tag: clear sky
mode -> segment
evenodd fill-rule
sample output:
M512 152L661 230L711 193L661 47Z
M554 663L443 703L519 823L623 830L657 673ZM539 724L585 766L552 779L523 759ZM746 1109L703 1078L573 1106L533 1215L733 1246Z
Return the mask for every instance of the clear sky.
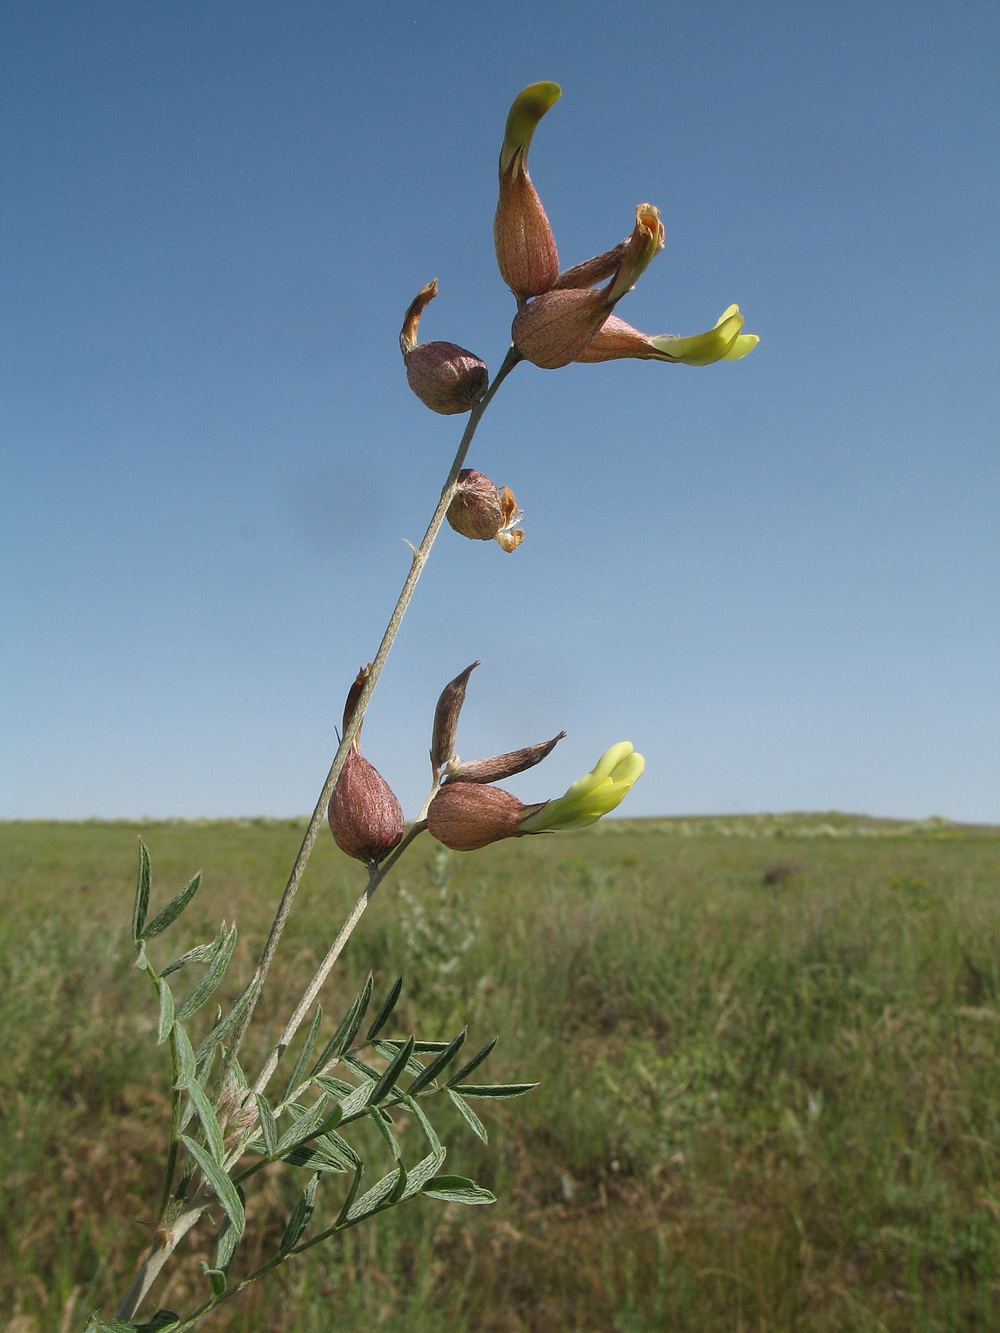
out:
M617 243L643 200L660 207L668 245L617 312L646 332L698 333L735 301L762 342L747 360L700 369L633 361L548 371L518 366L485 418L469 462L517 493L527 538L514 555L443 532L369 713L363 747L413 815L427 786L430 719L440 686L478 657L458 742L467 760L569 732L547 763L509 784L526 801L558 794L615 740L631 739L648 765L623 814L839 809L880 815L1000 821L1000 558L997 341L1000 6L984 3L552 2L170 0L9 0L1 20L5 199L2 450L0 469L0 817L291 815L311 810L332 755L346 687L375 649L465 420L432 415L408 390L396 341L404 309L423 282L441 283L420 333L467 346L497 368L515 307L496 270L491 233L499 145L510 99L529 81L557 80L564 94L536 133L530 165L567 266Z

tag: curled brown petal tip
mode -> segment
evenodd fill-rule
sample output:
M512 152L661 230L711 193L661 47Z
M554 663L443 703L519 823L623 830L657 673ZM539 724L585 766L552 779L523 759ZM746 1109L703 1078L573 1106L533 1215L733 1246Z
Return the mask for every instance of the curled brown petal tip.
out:
M535 766L547 757L566 733L562 732L548 741L505 754L461 764L448 774L448 783L469 783L486 784L502 780Z
M435 709L430 755L433 773L435 778L453 756L459 716L464 702L468 682L472 672L480 663L475 661L446 685L440 696Z
M349 691L345 705L343 716L343 730L345 734L350 725L354 712L373 665L369 663L361 668ZM355 747L361 729L359 725L355 740Z

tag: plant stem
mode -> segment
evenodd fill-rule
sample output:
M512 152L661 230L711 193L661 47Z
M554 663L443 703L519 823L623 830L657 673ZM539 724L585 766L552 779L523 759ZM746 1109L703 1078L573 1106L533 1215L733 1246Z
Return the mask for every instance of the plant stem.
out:
M411 827L392 855L380 866L373 869L366 887L349 914L331 947L304 993L252 1088L250 1095L262 1094L272 1076L281 1057L311 1008L323 985L367 907L375 891L399 857L426 826L422 821Z
M522 357L512 345L483 399L473 407L439 500L420 546L414 551L411 565L354 711L335 755L299 849L252 981L253 989L251 999L229 1045L223 1070L223 1081L230 1072L252 1017L279 941L320 829L325 819L329 802L349 749L361 725L368 704L454 494L456 481L479 423L499 386Z
M414 550L409 570L359 698L332 763L303 838L251 983L251 999L229 1043L220 1079L224 1083L232 1071L240 1047L250 1023L272 961L347 754L363 720L365 712L455 491L457 479L482 416L502 382L522 357L511 347L486 394L471 412L435 510L420 546ZM374 872L304 995L254 1085L253 1092L261 1092L273 1074L278 1060L308 1011L376 889L412 841L425 828L424 817L436 784L416 821L395 851ZM117 1312L117 1319L130 1320L137 1312L155 1280L183 1235L196 1223L208 1205L196 1194L162 1239L152 1247ZM190 1317L193 1321L217 1302L211 1301ZM172 1159L176 1159L176 1142L172 1142ZM187 1320L180 1327L192 1327Z
M263 1093L282 1055L298 1030L376 890L416 837L426 829L426 813L441 784L440 776L433 784L424 801L417 819L391 854L378 866L373 868L366 888L355 904L334 942L302 997L250 1092L251 1096ZM291 1094L292 1101L307 1088L312 1080L308 1080Z

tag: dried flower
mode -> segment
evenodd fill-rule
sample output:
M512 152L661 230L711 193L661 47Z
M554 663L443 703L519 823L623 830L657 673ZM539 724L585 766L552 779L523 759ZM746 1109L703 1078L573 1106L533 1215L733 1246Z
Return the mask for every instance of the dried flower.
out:
M643 772L644 761L628 742L621 742L607 751L592 771L573 784L560 799L527 806L503 789L452 778L435 796L428 810L428 828L435 838L450 849L464 851L475 850L508 837L517 837L552 831L571 831L589 826L618 806Z
M494 224L495 247L501 275L520 303L549 290L558 276L558 256L550 225L527 169L528 150L537 124L562 93L559 86L551 82L539 82L524 88L514 100L508 116L499 162L499 198Z
M446 784L462 782L484 784L500 780L527 769L542 761L565 735L563 731L551 740L501 755L462 764L455 753L455 744L459 717L471 673L480 663L474 662L448 684L441 693L435 711L430 757L435 780L443 770Z
M473 469L464 469L458 475L454 497L447 511L446 517L451 527L465 537L476 540L497 540L503 549L509 552L515 549L523 539L523 531L515 527L523 517L512 491L506 486L499 488L483 474Z
M736 306L729 307L713 331L690 338L643 335L612 315L614 307L664 244L664 231L656 210L647 204L639 206L632 235L613 249L559 273L556 247L544 210L526 172L527 153L536 125L561 94L557 84L538 82L521 91L510 109L500 159L500 197L495 224L495 239L500 272L517 297L519 308L512 327L512 341L522 357L543 368L555 370L573 361L590 362L629 356L698 365L745 356L757 343L757 336L741 334L742 319Z
M456 760L448 770L447 779L449 783L468 783L485 784L501 781L536 765L548 756L559 741L565 737L566 732L560 732L551 740L504 754L465 763Z
M436 779L441 771L454 757L458 722L471 672L480 664L477 660L446 685L438 700L435 711L430 752L433 775Z
M399 340L410 387L426 406L439 413L448 415L468 412L484 395L488 387L488 368L480 358L453 343L440 341L422 344L417 343L420 316L427 305L437 294L437 280L433 279L422 288L407 310Z
M336 784L328 806L328 822L337 845L348 855L375 867L401 842L405 827L402 809L390 787L377 771L360 753L358 742L359 727ZM370 664L360 671L349 692L344 710L344 730L348 727L370 670Z
M598 333L617 303L634 285L640 275L664 245L664 229L657 210L649 204L641 204L636 211L636 220L632 234L623 245L579 268L584 271L601 271L612 255L618 258L617 266L604 289L586 287L550 290L519 309L512 324L512 341L522 355L534 364L547 369L559 368L579 358Z

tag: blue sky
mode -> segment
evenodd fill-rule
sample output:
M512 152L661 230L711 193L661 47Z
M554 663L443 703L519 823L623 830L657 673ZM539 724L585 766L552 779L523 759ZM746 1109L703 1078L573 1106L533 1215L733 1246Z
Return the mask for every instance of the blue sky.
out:
M762 343L747 360L700 369L635 362L514 371L485 418L468 461L517 493L527 538L515 554L443 533L366 720L364 749L413 814L427 786L430 717L440 686L478 657L458 741L466 759L569 732L547 763L509 784L526 801L557 794L615 740L630 738L648 765L623 814L838 809L882 815L1000 820L1000 636L996 336L984 322L998 295L1000 9L994 4L505 3L48 3L10 3L0 24L6 129L2 453L0 464L0 817L287 815L311 810L334 749L345 689L374 648L456 447L463 420L430 414L407 389L396 340L405 306L431 276L441 284L420 333L464 345L498 367L515 310L492 256L497 154L509 101L529 81L555 79L564 95L538 128L530 164L567 266L617 242L643 200L660 207L668 244L617 312L647 332L698 333L736 300Z

